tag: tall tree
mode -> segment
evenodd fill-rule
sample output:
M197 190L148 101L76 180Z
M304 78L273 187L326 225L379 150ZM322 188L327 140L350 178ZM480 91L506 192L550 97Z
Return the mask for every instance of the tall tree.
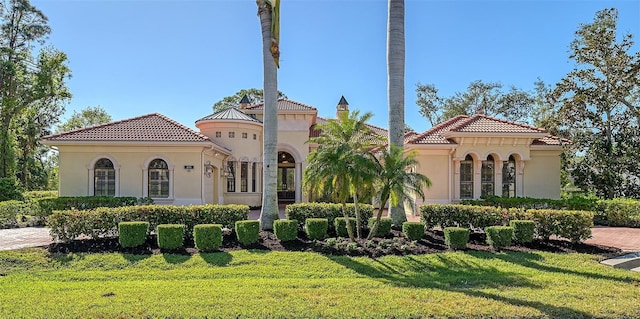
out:
M23 136L18 146L18 134L34 134L40 130L22 126L20 121L28 118L37 113L46 116L49 111L37 112L29 111L29 108L40 108L47 107L62 108L61 104L70 97L69 93L64 82L69 76L70 71L66 65L66 55L49 47L41 50L39 55L34 56L33 51L36 44L43 45L50 31L46 16L26 0L2 0L0 4L0 177L12 177L16 175L18 155L17 148L28 147L20 155L24 161L26 156L32 153L33 147L38 136ZM26 179L24 167L21 174Z
M357 211L359 194L365 189L361 186L369 183L377 173L375 164L375 159L371 151L379 142L366 125L367 121L373 116L370 111L360 116L360 112L356 110L349 112L340 112L337 119L318 126L322 133L319 137L311 138L309 142L316 143L320 146L308 156L308 164L304 174L304 181L305 188L317 194L331 194L333 200L342 205L343 216L347 218L346 204L351 196L356 206L356 229L360 238L359 227L360 218ZM351 239L356 239L352 231L349 220L347 219L347 230Z
M279 57L279 0L256 0L261 26L263 45L263 84L264 98L263 141L263 184L262 205L260 217L261 229L266 230L273 229L273 221L279 218L279 211L277 199L277 132L278 128L277 115L277 72Z
M447 97L439 96L437 87L432 84L424 84L418 83L416 87L417 98L416 102L420 108L420 113L430 121L431 125L435 125L441 122L458 115L472 115L478 113L499 117L518 122L529 122L529 120L535 100L534 96L527 92L512 86L506 93L502 89L502 84L490 82L486 83L478 80L469 84L466 92L456 92L453 96Z
M74 111L71 117L65 122L58 126L58 131L61 132L69 131L83 128L96 125L107 123L112 121L112 117L100 106L96 106L94 107L87 107L81 110L80 112Z
M557 113L557 121L563 128L569 128L570 136L573 141L573 151L576 156L572 166L572 174L577 185L586 190L594 191L600 196L608 198L623 196L640 197L640 169L637 164L637 155L640 137L638 133L640 122L640 52L629 52L633 47L633 36L627 33L618 38L617 25L618 13L615 8L598 11L592 23L581 24L575 34L576 38L570 43L570 58L576 62L576 67L556 85L553 96L558 106Z
M242 98L246 95L251 103L252 104L258 104L264 102L263 89L252 88L248 89L242 89L231 96L227 96L213 104L213 110L214 113L225 109L229 107L236 107L239 103ZM278 98L287 98L287 96L278 90Z

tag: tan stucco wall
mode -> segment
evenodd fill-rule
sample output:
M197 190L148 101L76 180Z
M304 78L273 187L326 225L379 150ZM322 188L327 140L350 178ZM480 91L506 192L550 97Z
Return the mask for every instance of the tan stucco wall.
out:
M552 198L556 199L560 198L561 192L561 184L560 179L561 163L560 156L561 152L556 150L549 151L541 150L531 150L531 160L525 163L523 178L525 196L539 198Z
M417 168L417 172L422 174L428 177L433 185L429 188L425 188L425 203L446 203L450 202L449 196L450 184L450 177L449 150L420 150L415 152L416 158L420 164ZM423 203L418 197L415 203L419 205Z
M119 189L118 196L127 196L144 197L148 195L144 191L144 178L143 169L147 163L155 158L165 159L171 171L173 167L173 182L169 184L173 194L173 204L197 204L202 203L201 185L203 176L202 147L140 146L59 146L60 158L59 168L60 182L60 196L92 196L89 192L91 187L89 178L91 163L102 157L110 158L114 163L118 177L116 181ZM184 165L191 165L195 168L191 170L185 169Z

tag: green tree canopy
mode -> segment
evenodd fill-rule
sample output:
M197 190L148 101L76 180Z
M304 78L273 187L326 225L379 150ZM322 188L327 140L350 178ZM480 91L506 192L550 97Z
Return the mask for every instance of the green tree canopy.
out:
M100 106L93 107L87 107L81 110L80 112L74 111L73 115L65 122L58 126L58 131L62 132L74 130L96 125L107 123L112 121L112 117Z
M263 89L249 88L251 89L242 89L233 95L225 97L221 100L214 103L213 108L214 113L229 107L237 107L241 99L246 95L252 104L256 104L264 102ZM278 98L287 98L287 96L278 90Z
M571 170L577 186L589 191L594 191L600 196L608 198L625 196L630 197L640 197L640 166L637 159L640 141L640 52L630 52L634 44L632 35L627 33L620 35L617 29L618 11L612 8L597 12L593 22L580 25L570 46L570 58L576 62L575 68L558 83L552 95L556 122L561 130L565 131L573 141Z
M435 125L441 122L458 115L469 115L480 113L498 117L519 122L529 122L529 120L535 100L531 94L515 87L511 87L507 92L503 91L501 83L485 82L479 80L471 82L465 92L456 92L453 96L445 97L438 95L438 88L433 84L424 84L418 83L416 87L417 99L416 103L420 108L420 113L430 121L431 125Z

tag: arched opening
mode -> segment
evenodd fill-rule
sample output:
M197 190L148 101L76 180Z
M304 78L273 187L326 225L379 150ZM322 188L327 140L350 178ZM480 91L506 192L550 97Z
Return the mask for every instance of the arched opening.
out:
M167 164L164 160L160 159L155 159L149 163L148 170L148 196L154 198L169 198L169 179L170 177L169 172L169 168Z
M474 183L473 179L474 175L474 171L473 158L471 155L467 155L464 160L460 162L460 199L472 199L474 195L474 189L473 187Z
M278 164L277 185L278 201L285 203L295 202L296 197L295 194L296 187L295 182L296 181L295 174L295 159L290 153L282 151L278 151Z
M488 155L486 159L482 161L481 172L481 196L483 197L490 196L494 195L495 187L495 164L493 155Z
M115 170L112 161L106 158L101 158L95 163L94 168L94 196L115 196L115 189L116 183Z
M513 155L510 155L507 161L503 162L502 177L502 197L516 197L516 161Z

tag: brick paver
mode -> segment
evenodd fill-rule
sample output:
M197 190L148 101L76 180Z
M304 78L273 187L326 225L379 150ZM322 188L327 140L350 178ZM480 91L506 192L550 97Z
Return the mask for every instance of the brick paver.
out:
M0 250L11 250L28 247L35 247L48 245L53 242L50 236L48 228L34 227L27 227L29 228L6 229L0 230Z
M626 251L640 251L640 228L614 227L609 227L597 226L592 229L592 238L585 241L585 243L616 247Z

